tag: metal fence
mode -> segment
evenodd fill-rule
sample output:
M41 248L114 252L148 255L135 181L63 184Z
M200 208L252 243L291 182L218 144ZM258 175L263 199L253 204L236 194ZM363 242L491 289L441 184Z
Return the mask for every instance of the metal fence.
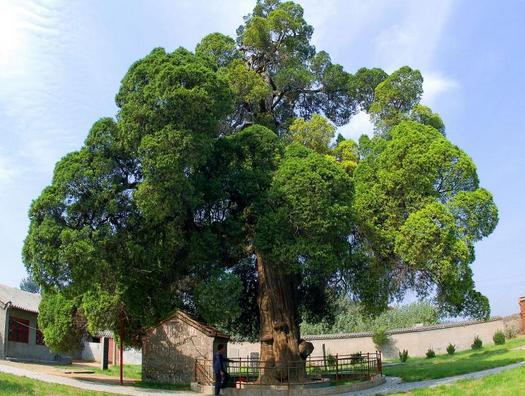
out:
M381 352L377 351L373 353L358 353L347 355L329 355L325 357L310 357L305 361L290 362L288 365L279 367L269 367L262 361L256 358L241 358L231 359L227 367L230 379L228 386L234 386L240 383L267 383L269 379L276 379L278 383L285 385L312 383L326 378L333 381L358 380L369 380L374 377L382 374L382 363ZM214 384L213 361L204 359L196 359L195 364L195 381L203 385L210 385Z

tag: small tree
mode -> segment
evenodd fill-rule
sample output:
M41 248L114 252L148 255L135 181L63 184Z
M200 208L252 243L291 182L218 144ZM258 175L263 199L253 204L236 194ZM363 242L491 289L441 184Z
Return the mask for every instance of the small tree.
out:
M505 334L500 330L496 332L493 337L493 340L496 345L501 345L505 344Z
M472 350L478 350L482 348L483 343L479 336L476 336L474 339L473 344L471 346Z
M426 357L429 359L434 358L436 355L433 349L431 348L429 348L426 353Z
M400 350L399 355L399 357L401 362L404 363L407 361L408 357L408 352L407 350L403 350L402 353Z
M389 341L389 337L384 328L380 328L374 332L372 338L375 345L378 349L380 349L386 345Z
M454 344L450 343L449 344L446 349L448 354L451 355L453 355L454 354L456 350L456 346Z

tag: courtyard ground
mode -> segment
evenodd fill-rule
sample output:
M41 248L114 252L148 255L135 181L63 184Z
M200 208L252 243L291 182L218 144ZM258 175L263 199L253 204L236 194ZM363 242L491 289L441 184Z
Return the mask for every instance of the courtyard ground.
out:
M81 367L75 365L58 367L46 365L0 361L0 373L3 377L0 383L0 394L13 395L29 394L40 395L88 395L111 394L163 396L167 394L175 394L179 396L194 396L197 394L188 390L181 390L149 388L136 379L126 377L124 386L120 386L118 377L109 375L81 373L86 370L85 364ZM17 392L16 389L35 389L30 392ZM66 386L65 388L56 388L55 384ZM20 379L12 376L25 377ZM79 389L67 389L73 387Z
M494 345L486 346L481 350L460 352L453 355L438 355L435 359L410 358L407 363L385 367L384 373L389 376L385 384L369 390L345 394L349 396L359 395L366 396L406 392L410 395L421 396L473 394L480 395L517 395L525 382L525 337L520 337L499 346ZM76 364L69 366L53 366L3 361L0 364L0 394L11 395L31 394L40 395L108 395L112 394L164 396L168 394L175 394L181 396L197 395L197 393L186 390L139 388L147 385L140 382L140 368L135 366L125 367L125 386L119 386L118 367L102 372L96 365Z

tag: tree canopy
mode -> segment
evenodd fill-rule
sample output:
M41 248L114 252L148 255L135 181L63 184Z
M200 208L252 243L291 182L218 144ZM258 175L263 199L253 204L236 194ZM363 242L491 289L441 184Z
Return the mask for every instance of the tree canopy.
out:
M123 321L125 342L139 344L142 332L175 309L186 310L238 336L261 339L261 359L276 369L272 375L284 379L286 363L301 357L300 321L334 321L334 305L341 295L349 295L374 315L384 310L391 301L402 299L407 290L415 290L419 296L432 298L443 313L481 318L489 316L489 303L474 287L471 268L475 242L491 233L499 220L490 192L480 187L474 161L445 137L443 120L420 102L423 76L406 65L390 75L379 69L360 69L352 75L311 44L312 28L304 19L302 6L291 2L260 0L237 31L236 40L217 32L205 37L192 52L182 48L169 53L159 47L130 67L116 96L118 115L95 122L82 147L57 162L52 182L30 206L30 226L22 254L28 270L44 291L40 323L49 346L56 350L73 349L82 333L105 329L118 330ZM375 136L354 140L334 137L337 126L344 125L359 111L368 111L375 125ZM72 337L59 337L66 329Z

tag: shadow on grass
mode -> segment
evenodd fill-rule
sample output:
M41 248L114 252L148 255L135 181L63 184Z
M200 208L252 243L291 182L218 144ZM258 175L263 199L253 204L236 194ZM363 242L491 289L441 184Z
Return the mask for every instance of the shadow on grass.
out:
M457 356L455 360L457 361L468 360L477 359L481 360L500 355L510 352L509 351L508 349L499 349L497 350L492 350L480 351L472 352L463 356ZM445 356L445 358L447 357L449 356Z
M158 383L143 381L138 381L134 383L133 384L134 387L145 388L159 389L172 390L190 390L191 388L189 384L166 384Z

